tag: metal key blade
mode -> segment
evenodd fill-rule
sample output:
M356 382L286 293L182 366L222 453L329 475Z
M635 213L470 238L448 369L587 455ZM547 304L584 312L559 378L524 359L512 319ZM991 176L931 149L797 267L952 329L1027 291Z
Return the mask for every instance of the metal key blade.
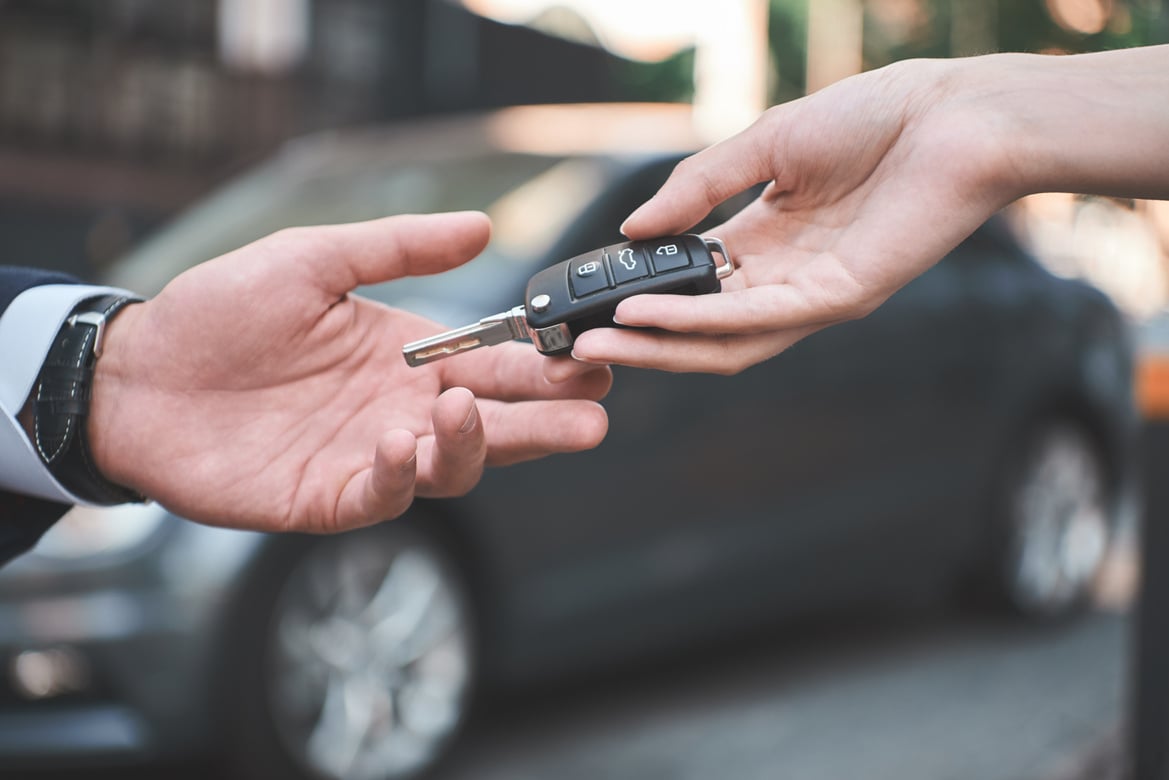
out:
M491 346L517 339L529 338L525 307L518 306L508 311L482 319L477 323L442 333L407 344L403 348L403 354L408 365L417 366L436 361L446 357L486 346Z

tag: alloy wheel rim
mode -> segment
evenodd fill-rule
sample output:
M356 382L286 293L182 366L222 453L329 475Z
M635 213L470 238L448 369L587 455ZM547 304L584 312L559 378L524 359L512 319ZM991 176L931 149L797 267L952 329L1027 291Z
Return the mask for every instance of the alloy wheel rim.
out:
M314 774L340 780L371 780L409 776L431 764L461 721L470 680L471 658L467 614L454 583L439 559L422 544L404 544L388 538L363 535L318 544L291 573L274 612L269 644L269 708L285 749Z
M1081 434L1071 428L1056 428L1041 439L1013 497L1013 515L1016 519L1011 575L1011 586L1016 602L1028 610L1043 614L1055 614L1079 601L1091 587L1103 562L1110 534L1110 522L1105 478L1095 450Z

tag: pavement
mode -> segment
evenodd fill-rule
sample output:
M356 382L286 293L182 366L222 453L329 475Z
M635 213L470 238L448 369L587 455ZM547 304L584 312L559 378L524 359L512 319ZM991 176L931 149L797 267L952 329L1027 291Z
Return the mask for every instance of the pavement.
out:
M522 780L555 777L559 780L696 780L709 778L831 780L855 777L879 780L1079 780L1076 771L1109 758L1105 748L1124 712L1128 651L1128 620L1122 615L1106 613L1064 625L1036 626L949 616L857 619L806 627L738 649L723 649L655 670L593 682L585 689L514 701L480 714L457 755L439 776L445 780Z
M1046 780L1124 780L1129 777L1128 772L1130 765L1127 753L1128 747L1123 729L1118 727L1102 737L1097 742L1086 747L1077 755L1071 758L1065 766L1051 776Z
M842 780L1120 780L1123 751L1118 726L1125 708L1130 621L1124 613L1109 612L1058 625L1038 626L950 613L838 615L650 665L642 665L577 683L489 701L474 714L454 754L434 776L434 780L716 780ZM32 773L20 780L189 780L227 776L210 760L193 763L126 770Z
M1063 623L1041 624L966 614L947 609L835 615L731 645L536 696L494 703L473 720L458 751L439 774L440 780L627 780L774 780L786 778L810 780L1122 780L1126 759L1122 724L1127 713L1131 630L1129 614L1137 584L1137 556L1133 533L1126 533L1114 550L1097 590L1098 612Z
M1101 611L1058 624L1035 624L929 607L833 614L681 655L564 685L488 700L475 711L452 756L435 773L434 780L677 780L843 780L1122 780L1125 756L1122 724L1128 703L1131 622L1128 615L1136 581L1136 558L1131 544L1114 558L1098 592ZM211 758L180 766L30 775L31 780L189 780L224 776Z

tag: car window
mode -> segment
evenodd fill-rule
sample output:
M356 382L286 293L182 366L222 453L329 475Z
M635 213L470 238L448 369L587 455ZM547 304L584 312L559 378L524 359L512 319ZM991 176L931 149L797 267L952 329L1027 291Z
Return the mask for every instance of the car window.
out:
M490 257L524 259L547 252L547 243L569 225L605 184L601 160L500 153L478 157L380 166L375 158L358 165L349 160L332 166L329 160L278 159L233 183L194 208L113 267L107 281L149 295L156 293L173 277L203 260L218 256L285 227L357 221L395 214L479 209L487 211L496 222Z
M671 154L649 159L627 159L614 163L614 169L623 172L614 176L615 181L605 194L582 213L579 219L552 248L545 262L549 263L579 254L609 243L625 240L619 231L620 225L630 213L654 195L682 157ZM728 219L749 203L762 191L762 184L725 201L715 208L710 215L694 228L693 232L703 233Z
M449 325L495 313L478 307L518 298L529 275L546 263L557 240L607 185L609 177L604 162L593 158L576 158L559 161L505 190L497 186L495 192L489 192L473 207L486 211L493 223L492 241L486 250L471 262L438 276L407 278L361 288L359 294L417 312Z

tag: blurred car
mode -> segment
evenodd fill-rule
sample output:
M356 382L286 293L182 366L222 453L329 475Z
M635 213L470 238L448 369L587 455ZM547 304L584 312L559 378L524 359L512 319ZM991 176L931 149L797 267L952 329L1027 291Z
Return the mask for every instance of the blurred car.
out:
M989 224L870 317L820 332L774 359L732 378L620 370L607 401L612 430L597 450L490 472L465 499L417 502L399 521L335 537L268 536L183 523L155 505L78 513L58 525L37 550L0 572L0 653L7 671L7 692L0 709L0 762L149 757L222 747L263 777L400 778L431 767L450 745L475 693L523 685L663 651L875 594L976 591L1028 616L1066 615L1085 603L1114 529L1134 428L1131 353L1123 321L1103 294L1048 274L997 224ZM620 221L655 190L681 156L698 145L684 107L523 107L479 116L319 135L299 141L206 200L119 265L111 281L149 294L197 262L288 225L356 220L392 213L482 208L494 218L494 238L484 255L452 273L371 287L364 294L457 326L519 304L527 277L547 264L617 240ZM747 201L750 192L713 215L716 222Z

